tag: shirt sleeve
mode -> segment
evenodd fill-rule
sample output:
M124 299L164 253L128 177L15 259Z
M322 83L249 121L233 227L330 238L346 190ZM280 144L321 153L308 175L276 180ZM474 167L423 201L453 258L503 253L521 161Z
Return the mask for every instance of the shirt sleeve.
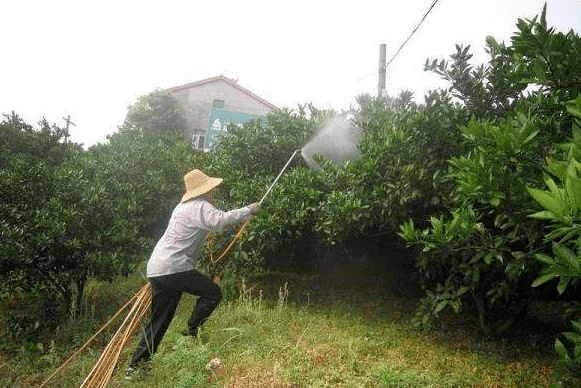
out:
M204 202L200 209L200 227L205 230L213 232L219 232L231 225L237 224L250 217L251 213L250 209L248 207L244 207L226 212L220 210L216 208L208 202Z

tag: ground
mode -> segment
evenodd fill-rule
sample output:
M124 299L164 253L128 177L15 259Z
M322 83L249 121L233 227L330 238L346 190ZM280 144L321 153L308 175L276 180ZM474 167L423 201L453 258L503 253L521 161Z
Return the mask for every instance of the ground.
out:
M414 257L397 239L387 238L375 238L346 246L325 247L317 246L309 250L308 254L317 258L304 265L308 270L296 272L286 271L275 271L250 281L249 288L262 289L265 298L278 298L282 285L287 284L289 301L323 307L332 304L345 304L359 307L362 314L375 318L385 315L394 318L409 319L413 314L422 295L417 282ZM524 355L534 355L551 360L558 359L553 347L555 336L564 329L540 319L533 312L524 321L517 324L502 338L485 338L479 329L477 323L469 318L458 317L453 314L443 317L429 334L434 340L455 350L477 350L497 354L508 359L512 359Z

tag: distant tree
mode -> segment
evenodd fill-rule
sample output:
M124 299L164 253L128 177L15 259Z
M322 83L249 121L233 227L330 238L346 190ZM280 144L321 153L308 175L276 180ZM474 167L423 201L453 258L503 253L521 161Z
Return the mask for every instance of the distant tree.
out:
M172 209L180 198L183 188L183 175L193 168L203 168L206 164L207 155L203 152L195 149L191 143L175 133L161 133L148 129L124 129L109 137L109 143L91 147L88 151L91 163L87 171L92 181L98 182L104 186L108 200L114 202L113 208L120 218L129 221L140 235L153 240L159 238Z
M0 124L0 168L6 168L11 160L20 157L24 157L30 160L38 161L42 160L46 163L53 165L61 163L69 157L73 149L79 149L79 146L65 141L69 135L66 129L60 128L54 125L50 125L47 120L43 118L39 123L39 129L35 130L31 125L25 122L13 111L10 115L4 115L4 118Z
M148 94L140 97L138 101L129 107L126 117L120 128L122 130L147 130L159 133L168 134L177 134L183 136L187 127L186 121L180 110L177 100L168 92L164 90L156 90Z
M66 141L66 130L48 124L45 120L41 121L39 130L35 130L13 113L0 124L0 218L0 297L10 299L22 294L38 296L42 303L40 310L19 318L8 314L3 322L12 328L12 332L27 337L39 328L38 322L48 321L51 317L50 310L63 305L66 312L72 303L74 287L84 283L85 273L90 253L86 250L91 231L84 228L83 222L86 202L84 196L87 182L77 161L83 152L80 146Z

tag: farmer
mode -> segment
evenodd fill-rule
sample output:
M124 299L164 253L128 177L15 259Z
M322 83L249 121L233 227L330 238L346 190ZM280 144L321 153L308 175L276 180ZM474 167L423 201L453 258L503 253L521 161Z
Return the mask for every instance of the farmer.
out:
M238 224L258 211L260 205L255 203L248 206L226 212L217 209L212 205L214 189L222 182L222 178L213 178L196 169L184 175L185 191L181 201L174 209L165 232L154 248L147 265L147 274L152 291L151 319L144 329L144 335L132 357L129 367L126 371L126 377L130 380L135 369L141 362L149 360L150 356L155 353L172 319L183 291L199 297L188 323L188 330L183 334L196 337L199 328L216 308L221 298L221 289L210 278L196 270L195 254L208 232L222 231L230 225Z

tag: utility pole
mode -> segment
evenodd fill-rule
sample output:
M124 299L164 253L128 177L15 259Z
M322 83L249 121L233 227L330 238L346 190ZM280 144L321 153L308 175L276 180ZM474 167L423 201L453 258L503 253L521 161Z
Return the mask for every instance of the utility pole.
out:
M378 80L378 98L382 97L386 88L386 44L381 44L380 47L379 69Z
M75 123L71 121L71 118L69 114L66 119L63 116L63 120L65 120L66 124L65 142L66 143L67 143L69 135L69 129L70 125L76 126L76 124Z

